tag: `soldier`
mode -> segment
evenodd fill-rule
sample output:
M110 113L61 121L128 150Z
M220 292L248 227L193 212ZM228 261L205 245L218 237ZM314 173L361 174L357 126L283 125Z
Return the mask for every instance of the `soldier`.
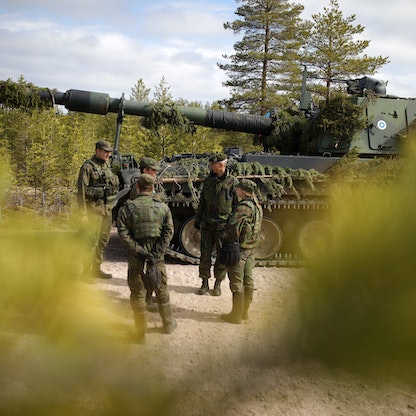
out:
M174 232L172 216L169 207L164 203L153 197L155 178L148 174L141 174L136 182L138 196L133 200L128 200L121 209L117 221L118 233L123 245L128 249L128 284L131 292L130 299L132 310L134 314L135 324L137 331L137 341L142 344L145 339L145 333L147 326L147 315L145 299L146 291L142 278L146 260L152 257L157 260L157 267L161 271L162 279L161 285L156 291L158 308L163 324L165 332L169 334L173 332L176 327L176 321L172 318L169 293L167 285L167 273L163 257Z
M108 279L113 277L111 274L104 273L101 269L104 250L109 241L112 223L112 210L115 204L116 195L119 190L119 179L117 175L113 173L109 161L110 155L113 150L108 141L101 140L96 142L95 149L95 153L90 159L85 161L81 167L79 172L77 189L78 191L78 205L82 216L83 222L88 224L92 235L94 239L93 250L94 252L91 267L93 273L96 277Z
M263 214L262 209L255 196L256 185L253 181L243 178L237 186L236 191L239 201L238 205L234 209L228 221L225 233L224 242L238 242L240 247L240 260L236 265L228 267L228 274L230 281L230 287L233 296L232 303L232 311L228 314L221 315L222 319L228 322L237 324L241 324L241 319L248 320L248 311L253 298L254 284L252 273L255 262L255 248L258 243L258 235L260 231Z
M140 173L143 174L143 173L148 174L155 178L157 177L157 174L160 169L158 162L154 159L149 157L142 157L139 162ZM153 292L151 290L147 290L146 295L146 303L148 311L153 312L157 312L158 308L153 301L153 297L152 296ZM137 187L134 183L130 192L130 199L135 199L138 195ZM160 196L160 200L163 201L165 196L161 193L156 195Z
M148 157L142 157L139 162L139 169L141 174L144 173L148 174L156 178L158 173L160 169L160 166L156 160L152 158ZM130 192L130 199L135 199L136 195L137 197L137 191L136 193L137 188L133 185Z
M195 215L195 228L200 229L201 233L199 276L202 280L202 285L197 293L200 295L204 295L208 293L209 287L208 281L211 276L210 272L211 266L211 259L214 248L218 252L221 245L221 237L229 216L233 208L237 203L237 197L235 191L235 186L238 181L231 174L227 166L227 155L223 153L217 153L209 158L209 165L212 173L204 180L200 198L200 202ZM212 296L221 296L221 283L224 279L226 275L226 267L218 262L218 257L214 265L214 272L215 282Z

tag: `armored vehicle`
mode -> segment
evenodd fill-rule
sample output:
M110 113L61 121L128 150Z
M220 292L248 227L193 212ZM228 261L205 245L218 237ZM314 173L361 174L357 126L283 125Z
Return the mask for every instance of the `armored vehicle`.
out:
M237 149L228 149L230 169L236 177L253 179L258 183L257 196L264 209L264 216L256 258L259 265L297 265L306 257L315 256L314 247L331 243L331 230L325 219L328 211L326 170L354 147L362 158L398 155L401 140L409 133L410 125L416 118L416 104L414 99L387 95L383 84L373 78L365 77L347 82L351 102L359 106L366 121L365 128L347 139L331 135L325 128L315 132L314 148L308 155L291 154L251 153L243 154ZM204 179L208 173L208 155L180 154L160 161L162 168L157 179L160 190L166 194L166 200L172 210L175 226L175 235L168 253L173 257L192 263L198 263L200 234L194 227L194 213L198 203L199 193ZM149 117L154 109L149 103L125 100L124 95L120 98L111 98L108 94L70 89L65 92L47 89L38 91L42 99L56 105L64 105L67 110L97 114L118 113L114 161L118 165L122 187L119 194L119 204L116 209L128 198L130 188L139 174L138 164L133 155L117 152L123 114ZM273 135L276 120L271 112L268 116L245 115L236 113L189 107L177 107L180 112L196 125L219 129L250 133L265 137ZM309 93L303 88L300 108L312 121L319 111L313 110Z

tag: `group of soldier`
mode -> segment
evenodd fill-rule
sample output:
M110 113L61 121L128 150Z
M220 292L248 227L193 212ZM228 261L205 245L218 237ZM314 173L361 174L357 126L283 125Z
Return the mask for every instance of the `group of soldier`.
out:
M209 286L213 251L217 252L213 271L215 282L210 295L221 296L221 282L228 276L232 293L232 311L220 316L224 321L237 324L248 319L248 311L253 298L254 284L252 273L255 262L255 248L258 242L263 212L255 196L256 183L247 179L239 180L232 175L227 165L227 154L217 153L209 158L210 173L203 182L199 204L195 214L195 227L201 234L199 273L202 283L197 293L202 296L210 292ZM139 343L144 343L147 324L147 312L156 307L152 296L154 291L158 310L162 320L165 333L171 334L178 325L172 315L164 256L174 233L172 214L161 193L157 192L157 174L160 168L153 158L143 157L140 162L140 175L132 187L129 198L119 211L116 223L119 237L128 254L128 267L127 280L130 291L130 302L134 317L135 327L134 339ZM109 240L112 223L112 211L119 188L118 175L111 170L110 159L113 149L107 141L101 140L96 143L95 154L81 166L78 181L78 203L84 220L95 237L90 272L97 277L107 279L113 276L102 271L100 266L103 261L104 250ZM160 279L158 286L151 289L146 287L144 277L150 261L156 264Z

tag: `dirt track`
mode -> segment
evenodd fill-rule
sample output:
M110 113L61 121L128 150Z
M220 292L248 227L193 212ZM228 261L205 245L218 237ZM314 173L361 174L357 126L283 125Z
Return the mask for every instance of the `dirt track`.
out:
M219 315L231 309L231 294L226 281L223 285L223 294L219 297L196 295L200 283L197 266L167 263L172 309L178 324L177 330L171 335L162 334L160 316L156 313L150 313L145 346L131 345L131 356L145 354L148 358L146 364L150 369L159 361L164 362L163 377L180 398L174 405L176 415L262 415L266 416L287 415L323 416L348 415L416 415L416 394L412 386L388 376L377 379L361 379L347 372L328 368L317 362L301 362L291 359L280 330L291 320L289 310L296 311L296 286L305 276L304 269L274 268L256 268L254 272L256 288L249 321L241 325L228 324L220 320ZM118 335L122 337L132 328L133 322L129 302L129 291L126 283L127 265L124 252L118 242L115 235L106 251L106 260L102 269L113 274L113 280L99 281L95 284L116 306L118 323L117 327Z

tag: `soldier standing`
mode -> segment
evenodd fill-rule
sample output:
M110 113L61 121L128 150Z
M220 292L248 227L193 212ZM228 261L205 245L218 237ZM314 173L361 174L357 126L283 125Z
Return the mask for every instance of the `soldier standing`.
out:
M200 202L195 215L195 228L200 229L201 233L199 276L202 280L202 285L197 293L200 295L204 295L208 293L209 287L208 281L211 276L211 259L214 248L218 252L221 245L221 237L225 228L228 218L233 208L237 203L237 196L235 192L235 186L238 181L231 174L227 166L227 155L223 153L217 153L209 158L209 164L211 171L210 175L204 180L200 198ZM214 271L215 283L212 296L221 296L221 283L224 279L226 275L226 266L219 263L217 258L214 267Z
M108 279L113 275L105 273L101 270L101 266L104 250L109 241L112 223L112 210L115 204L116 195L119 190L119 179L117 175L113 173L109 161L113 149L108 141L101 140L96 142L95 147L95 153L90 159L85 161L81 167L79 172L77 189L78 191L78 204L84 223L88 224L91 233L94 238L93 251L93 258L91 266L91 270L96 277Z
M144 342L147 325L147 313L145 300L146 292L142 277L144 272L145 261L152 257L157 260L157 266L161 273L161 284L156 293L158 308L163 324L165 332L169 334L173 332L176 327L176 322L172 316L171 310L166 268L164 261L164 255L169 243L173 236L174 229L171 211L167 205L153 196L155 178L148 174L141 174L136 182L138 196L133 200L128 200L121 209L117 221L118 233L123 245L128 249L128 284L131 292L130 300L137 331L137 341L140 343Z
M150 157L142 157L139 162L139 169L141 174L145 173L150 175L156 179L158 173L160 169L158 162L154 159ZM146 296L146 303L148 311L153 312L157 312L158 308L153 301L153 291L147 289ZM138 195L138 188L134 183L130 192L130 199L135 199ZM165 196L161 193L154 193L154 197L160 197L160 201L164 201Z
M145 173L150 175L156 178L158 173L160 169L160 166L156 160L152 158L148 157L142 157L139 162L139 169L141 174ZM130 191L130 199L135 199L137 195L137 189L138 188L133 185ZM161 199L162 201L162 196Z
M254 284L252 273L255 263L255 248L258 244L258 237L261 227L263 212L261 207L256 198L255 193L256 185L253 181L243 178L237 186L236 191L239 201L238 205L234 209L228 221L224 239L225 242L238 242L240 246L240 260L236 265L228 267L228 274L230 281L230 287L233 296L232 301L232 311L228 314L221 315L222 319L228 322L237 324L241 324L241 319L248 320L248 311L253 298Z

